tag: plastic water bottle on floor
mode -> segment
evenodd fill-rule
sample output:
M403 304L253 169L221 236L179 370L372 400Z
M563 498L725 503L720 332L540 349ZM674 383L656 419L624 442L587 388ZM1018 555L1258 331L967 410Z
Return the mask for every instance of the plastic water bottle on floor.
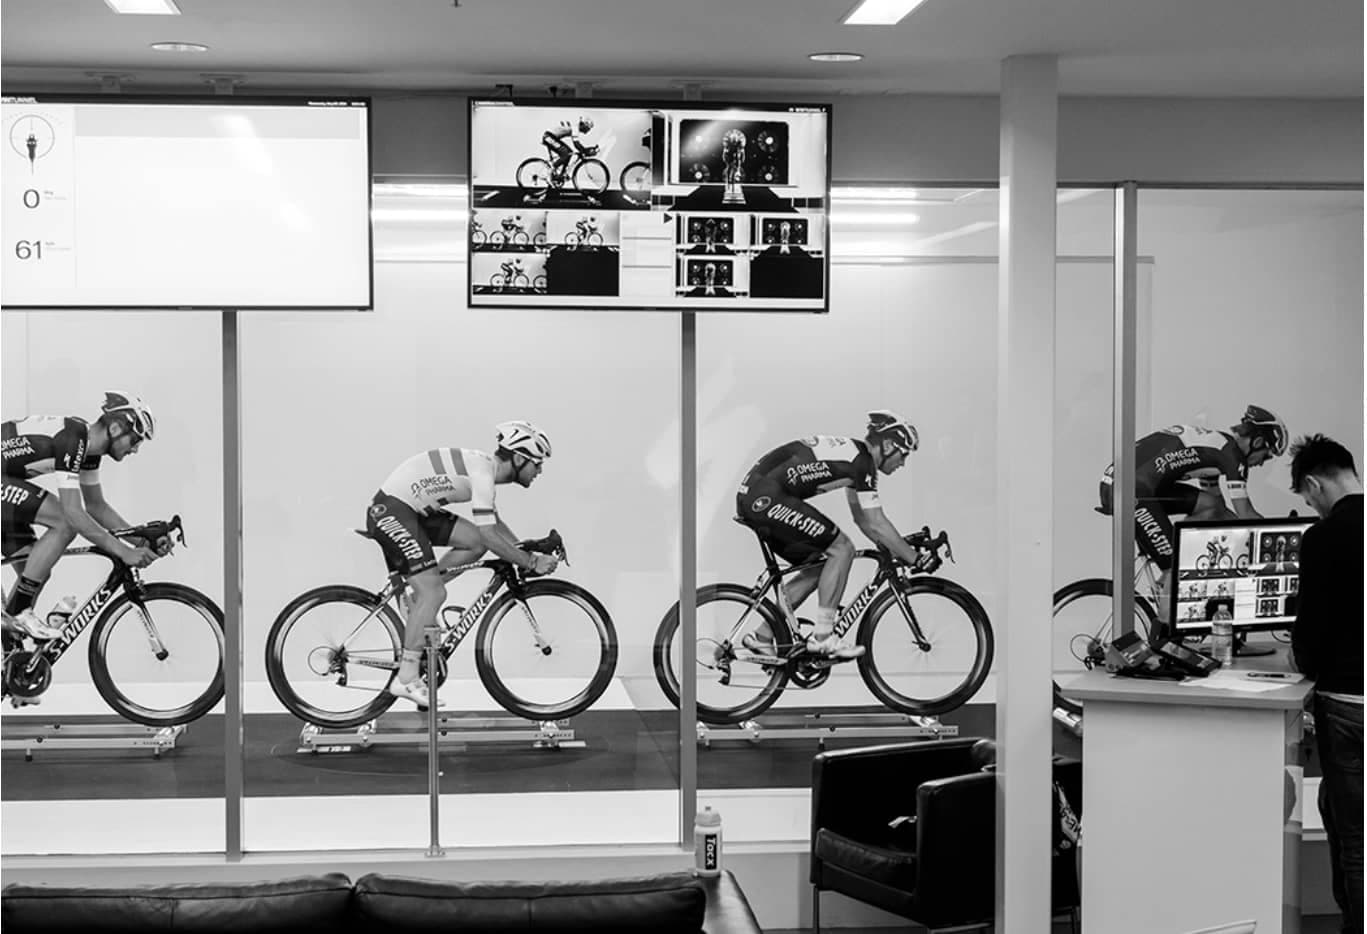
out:
M709 806L698 813L695 822L694 830L695 846L695 861L694 874L703 877L719 876L721 859L721 815Z

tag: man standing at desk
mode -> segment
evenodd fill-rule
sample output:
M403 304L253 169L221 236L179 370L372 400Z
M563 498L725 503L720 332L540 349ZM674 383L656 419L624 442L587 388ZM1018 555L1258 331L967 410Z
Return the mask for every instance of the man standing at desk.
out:
M1298 613L1291 637L1297 669L1315 680L1314 721L1323 774L1318 799L1330 848L1335 898L1342 911L1344 934L1363 933L1363 858L1364 804L1363 791L1364 537L1363 489L1350 452L1321 433L1298 441L1292 449L1292 487L1322 518L1304 534L1301 554Z

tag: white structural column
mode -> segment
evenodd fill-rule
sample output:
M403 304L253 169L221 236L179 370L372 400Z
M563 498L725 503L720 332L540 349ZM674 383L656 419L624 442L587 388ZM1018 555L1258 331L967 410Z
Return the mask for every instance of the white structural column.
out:
M1003 60L1000 126L1000 240L998 342L997 506L1000 532L999 574L1001 599L994 624L997 641L997 930L1010 931L1049 931L1052 830L1049 821L1052 743L1051 633L1053 464L1057 146L1057 59L1053 56L1018 56Z

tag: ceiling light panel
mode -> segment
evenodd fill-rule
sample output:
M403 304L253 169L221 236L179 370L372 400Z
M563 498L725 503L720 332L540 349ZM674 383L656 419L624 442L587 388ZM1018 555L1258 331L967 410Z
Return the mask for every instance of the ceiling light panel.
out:
M128 15L180 15L180 11L173 0L105 0L106 4L116 13Z
M891 25L899 22L924 1L922 0L863 0L841 21L846 25Z

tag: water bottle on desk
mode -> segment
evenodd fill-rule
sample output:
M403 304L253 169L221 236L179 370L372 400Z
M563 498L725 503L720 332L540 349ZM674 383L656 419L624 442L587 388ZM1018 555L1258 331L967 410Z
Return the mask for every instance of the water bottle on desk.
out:
M1211 649L1213 657L1224 667L1232 666L1234 659L1234 641L1232 621L1227 617L1221 617L1221 611L1217 611L1217 615L1212 621Z
M697 814L694 827L695 849L695 860L694 875L709 877L718 876L720 872L721 852L721 816L709 806L705 808Z

